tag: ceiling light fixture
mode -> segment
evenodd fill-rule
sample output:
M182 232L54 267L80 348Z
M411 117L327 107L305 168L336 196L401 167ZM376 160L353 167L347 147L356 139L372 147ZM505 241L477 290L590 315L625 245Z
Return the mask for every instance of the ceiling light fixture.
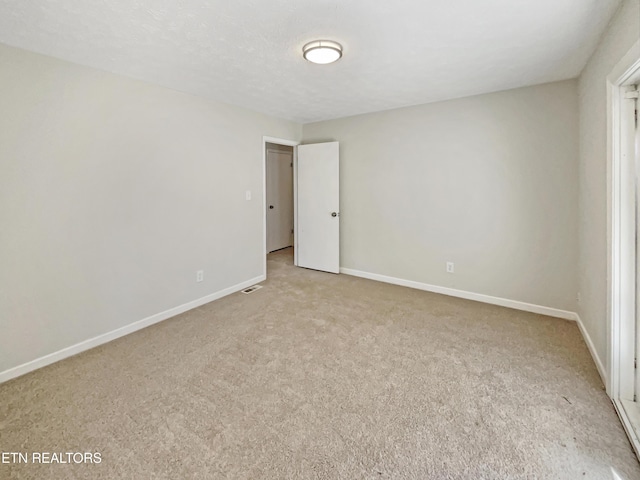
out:
M318 40L307 43L303 47L303 55L306 60L318 64L327 64L332 63L340 59L342 55L342 46L337 42L326 40Z

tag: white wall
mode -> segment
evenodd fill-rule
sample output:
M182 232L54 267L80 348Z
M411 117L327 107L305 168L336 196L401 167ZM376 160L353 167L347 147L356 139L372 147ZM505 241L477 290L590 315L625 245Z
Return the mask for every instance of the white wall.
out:
M606 77L640 37L640 0L625 0L580 77L579 83L580 134L579 191L579 289L581 293L581 302L578 311L584 326L596 349L598 355L604 363L608 362L606 333L607 327L607 135L607 94Z
M575 312L577 288L577 185L578 117L576 81L566 81L503 92L304 125L303 142L339 141L341 160L341 266L352 269ZM455 275L445 273L446 261L455 261Z
M296 124L85 67L0 45L0 372L163 311L251 279L263 274L262 135L299 140L302 128ZM196 284L195 271L203 268L206 280ZM253 201L245 201L245 190L253 190Z

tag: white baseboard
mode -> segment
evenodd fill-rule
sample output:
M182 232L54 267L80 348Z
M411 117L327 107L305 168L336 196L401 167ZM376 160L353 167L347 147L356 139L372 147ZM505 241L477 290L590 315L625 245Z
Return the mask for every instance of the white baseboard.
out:
M239 291L265 280L265 274L195 300L156 314L106 333L89 339L7 370L0 372L0 383L2 383L35 370L72 356L160 322L210 302Z
M595 363L601 378L605 386L608 385L607 380L607 375L605 370L604 365L599 356L591 338L588 333L584 326L582 321L578 314L576 314L576 319L579 329Z
M341 268L340 272L345 274L416 289L481 302L554 317L570 320L577 320L577 314L573 312L517 301L460 290L443 287L392 277L345 268Z

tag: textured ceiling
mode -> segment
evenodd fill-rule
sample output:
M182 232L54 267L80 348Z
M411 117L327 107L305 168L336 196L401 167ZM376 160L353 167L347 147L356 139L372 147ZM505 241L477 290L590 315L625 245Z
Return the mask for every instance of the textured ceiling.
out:
M578 76L621 0L297 0L4 0L0 1L0 42L135 78L304 123L571 78ZM344 45L344 56L338 63L322 66L303 61L300 47L311 40L324 38L339 41Z

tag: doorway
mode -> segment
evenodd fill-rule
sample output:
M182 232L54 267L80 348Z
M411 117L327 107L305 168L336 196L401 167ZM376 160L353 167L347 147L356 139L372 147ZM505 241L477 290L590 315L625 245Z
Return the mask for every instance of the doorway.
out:
M640 81L640 58L635 54L631 58L625 57L609 77L608 92L610 123L609 152L609 250L608 254L609 274L609 303L608 322L609 356L607 391L618 413L636 453L640 457L640 380L638 360L640 356L640 287L640 184L640 131L638 125L638 85Z
M295 250L297 240L295 236L296 226L296 201L297 191L295 182L296 168L296 147L301 143L294 140L263 136L263 215L264 275L267 276L267 257L270 252L286 248Z
M287 249L293 249L293 265L339 274L340 247L339 176L339 142L330 142L311 144L300 146L300 142L264 136L263 141L263 208L264 276L267 277L267 255L271 252ZM293 214L293 228L291 228L291 210ZM293 204L291 208L291 189Z
M266 143L266 202L267 206L266 215L266 248L268 253L293 246L294 236L294 211L293 188L293 146Z

